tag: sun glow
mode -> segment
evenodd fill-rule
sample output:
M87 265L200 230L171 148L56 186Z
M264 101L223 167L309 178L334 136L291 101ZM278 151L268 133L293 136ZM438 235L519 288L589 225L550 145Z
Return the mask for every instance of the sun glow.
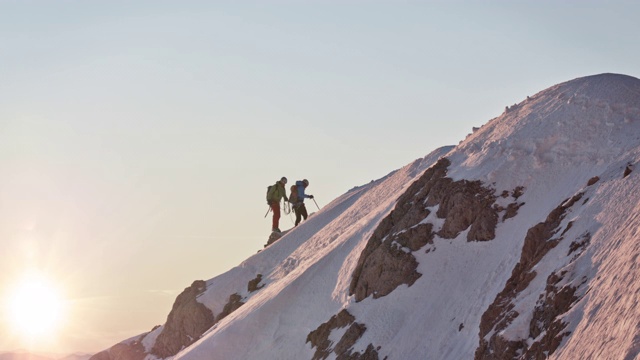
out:
M63 319L64 311L64 303L59 291L47 278L30 276L17 283L14 289L9 292L7 305L8 317L10 321L12 329L26 340L38 340L46 336L54 335L56 331L60 326Z

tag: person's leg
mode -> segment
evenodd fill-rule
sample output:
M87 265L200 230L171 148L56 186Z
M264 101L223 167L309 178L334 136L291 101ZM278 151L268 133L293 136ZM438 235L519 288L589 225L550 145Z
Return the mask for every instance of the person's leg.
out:
M305 204L304 206L304 202L300 207L300 212L304 220L306 220L308 216L307 210Z
M301 221L301 214L299 209L299 205L295 205L294 207L294 211L296 216L295 226L297 226Z
M280 204L278 203L272 203L271 206L273 213L272 230L274 230L279 229L280 209Z

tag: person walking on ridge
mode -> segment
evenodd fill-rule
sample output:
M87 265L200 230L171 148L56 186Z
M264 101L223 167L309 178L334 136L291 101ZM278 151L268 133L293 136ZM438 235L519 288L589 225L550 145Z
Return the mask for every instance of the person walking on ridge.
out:
M293 203L293 208L296 216L295 227L302 221L302 219L306 220L308 216L307 210L304 203L304 198L314 199L313 195L309 195L305 194L305 190L309 185L309 180L305 179L301 181L296 181L296 192L292 191L289 202Z
M283 177L273 185L269 187L267 194L267 202L273 212L272 225L272 231L280 233L279 225L280 215L280 202L283 197L288 202L285 186L287 182L287 177Z

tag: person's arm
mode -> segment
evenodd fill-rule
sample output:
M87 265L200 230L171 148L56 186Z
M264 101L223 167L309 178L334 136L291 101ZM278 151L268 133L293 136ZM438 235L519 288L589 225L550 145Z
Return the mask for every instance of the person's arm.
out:
M303 184L302 183L298 186L299 192L298 190L299 195L298 193L300 199L308 198L313 199L313 195L309 195L305 194L305 188Z

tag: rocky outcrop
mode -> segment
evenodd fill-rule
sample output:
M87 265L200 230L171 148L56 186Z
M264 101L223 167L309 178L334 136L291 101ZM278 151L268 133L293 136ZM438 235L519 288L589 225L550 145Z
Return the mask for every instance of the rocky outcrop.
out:
M361 301L370 295L377 298L387 295L400 285L405 284L410 286L422 275L416 271L418 263L413 255L391 241L386 241L376 244L379 246L370 246L373 242L369 243L363 252L356 268L350 287L351 295L355 294L356 301ZM431 235L423 239L427 242L432 240L433 235Z
M115 345L108 349L94 355L88 360L143 360L146 356L145 348L141 342L142 340L148 333L146 333L126 341Z
M482 182L464 180L454 181L446 176L450 160L442 158L416 181L409 188L399 199L393 211L380 222L359 258L350 286L350 291L358 302L371 295L375 298L387 295L401 284L412 285L421 275L416 271L418 263L412 253L431 243L436 235L448 239L456 238L462 231L468 230L467 241L488 241L494 238L500 213L508 210L495 204L496 198L493 189L482 186ZM433 224L424 222L431 212L430 208L437 208L435 216L444 220L442 227L436 233ZM519 188L513 191L514 200L522 195L523 188ZM510 207L509 216L514 216L521 204Z
M184 290L176 299L162 331L158 336L151 351L147 353L141 341L148 333L114 346L93 356L90 360L142 360L150 354L160 358L167 358L175 355L181 350L189 346L199 339L208 329L243 305L242 298L239 294L232 294L220 314L216 315L203 304L195 299L206 290L206 283L201 280L197 280L189 287ZM257 285L261 279L261 275L252 281Z
M514 301L518 295L525 290L537 275L534 269L544 256L561 241L572 225L570 221L559 236L553 237L561 230L560 225L567 211L578 201L583 197L584 193L580 193L565 201L550 213L545 221L536 225L528 230L525 238L520 260L513 270L511 276L503 289L482 316L480 326L480 344L475 353L475 359L520 359L522 354L530 354L522 358L529 359L537 359L536 354L552 354L562 340L564 325L556 318L570 309L570 305L575 301L574 294L576 289L569 286L561 287L557 286L560 277L552 273L547 280L546 294L542 294L536 308L533 312L528 338L536 339L543 331L547 331L543 338L535 341L530 347L526 339L509 340L500 335L501 331L507 328L520 314L514 310L515 306ZM575 249L581 248L582 244Z
M165 358L176 354L182 349L190 345L200 338L203 333L215 324L214 314L204 305L196 300L197 296L201 294L206 288L206 284L203 280L194 281L192 285L184 290L176 299L171 311L168 316L167 321L162 332L158 337L151 351L152 354L161 358Z
M573 241L570 245L569 250L567 256L568 256L576 252L578 252L578 253L574 258L573 260L583 252L590 243L591 239L591 234L587 233L585 233L579 238Z
M288 229L290 230L286 230L279 233L277 232L272 232L269 237L267 242L264 246L264 248L268 247L269 246L277 241L281 238L292 229Z
M548 278L545 293L541 296L537 306L534 310L532 320L530 324L529 332L531 339L537 339L523 354L523 359L546 359L548 355L553 353L561 343L564 336L569 335L569 332L564 332L566 325L559 317L570 309L572 304L578 299L575 295L577 287L567 285L563 286L559 285L564 278L566 271L559 275L554 272Z
M346 309L342 309L338 314L331 317L329 321L320 325L317 329L308 334L306 342L311 344L316 350L312 359L315 360L326 359L331 353L335 353L338 360L380 360L377 351L370 343L364 353L353 352L352 348L366 330L366 326L354 321L356 320ZM329 338L332 331L348 327L344 334L335 346Z
M244 302L242 302L242 296L236 293L230 296L228 301L225 305L222 312L216 316L215 322L217 323L236 310L243 305L244 305Z
M262 274L257 274L256 279L255 277L252 281L251 279L248 284L247 289L250 293L258 290L265 286L263 285L265 284L260 285L260 283L262 280Z
M282 233L272 232L269 237L267 242L264 246L264 249L278 240L283 236Z
M206 282L199 280L193 283L189 288L187 288L177 297L163 330L157 339L150 353L161 358L173 356L183 349L189 346L199 339L203 334L215 324L223 319L244 304L240 295L236 293L230 296L222 311L216 316L203 304L195 299L206 290Z

